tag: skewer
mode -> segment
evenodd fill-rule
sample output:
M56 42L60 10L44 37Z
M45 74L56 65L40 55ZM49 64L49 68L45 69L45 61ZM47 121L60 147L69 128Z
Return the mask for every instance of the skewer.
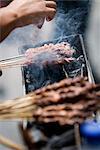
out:
M79 127L79 124L75 124L74 127L75 136L75 140L77 148L77 150L81 150L81 139Z
M13 150L26 150L26 148L24 146L17 144L13 142L7 138L6 138L1 135L0 136L0 144L1 144L12 149Z
M85 118L83 117L89 116L89 111L91 114L91 110L93 112L100 104L99 99L100 93L98 90L100 89L100 85L92 85L86 81L81 78L77 78L72 80L71 79L67 79L60 82L61 83L56 83L40 89L20 98L18 98L14 100L10 100L0 103L0 119L23 119L21 120L28 119L32 119L32 118L37 120L36 118L38 115L38 119L44 121L44 123L47 119L49 122L53 121L57 121L61 123L67 123L67 121L74 123L74 120L76 123L78 116L81 120ZM51 121L48 115L52 116ZM77 96L81 98L77 100ZM75 86L76 83L76 85L78 84L80 86ZM81 84L85 86L81 87ZM63 118L66 117L66 120ZM90 91L91 89L91 93L90 95ZM83 97L87 99L83 99L83 98ZM69 92L72 91L72 93ZM62 100L62 105L61 103Z
M68 58L71 58L73 54L76 51L66 42L62 42L59 44L48 44L48 45L46 44L40 47L32 48L26 50L25 54L24 54L17 56L16 56L3 60L0 61L0 69L12 67L23 66L29 64L34 63L35 58L38 56L40 56L40 54L43 54L44 56L44 51L49 54L52 55L54 54L54 57L52 58L56 58L57 56L58 62L60 57L61 59L62 52L61 52L63 49L63 53L67 56L68 56ZM58 51L57 53L58 48L59 46L60 52ZM49 53L48 51L49 49ZM67 59L67 57L65 58Z
M21 66L25 65L26 59L25 55L23 54L24 55L15 56L4 60L0 60L0 68L3 69L8 68L11 67L9 68L14 67Z

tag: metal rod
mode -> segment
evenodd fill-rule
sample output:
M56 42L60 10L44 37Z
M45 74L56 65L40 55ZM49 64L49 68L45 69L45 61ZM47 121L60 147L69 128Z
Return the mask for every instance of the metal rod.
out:
M75 136L75 140L77 148L77 150L81 150L81 141L79 128L79 124L75 124L74 127Z

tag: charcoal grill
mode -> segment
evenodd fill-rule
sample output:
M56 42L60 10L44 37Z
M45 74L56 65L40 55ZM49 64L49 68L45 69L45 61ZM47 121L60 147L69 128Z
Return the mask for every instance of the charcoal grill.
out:
M20 125L21 129L24 139L27 144L29 148L29 150L37 149L41 149L42 150L43 147L46 147L43 149L58 149L60 150L64 148L67 150L67 148L70 150L75 149L81 150L81 144L79 130L79 125L77 124L73 126L62 127L54 125L52 126L45 126L46 130L46 131L44 131L47 135L42 134L41 129L44 130L42 126L40 127L39 127L35 124L33 122L29 122L25 121ZM79 66L78 70L79 68L79 72L76 73L75 70L77 68L73 68L72 72L69 73L69 77L73 78L77 76L87 76L89 81L94 83L94 79L92 73L91 68L88 61L86 54L84 45L83 36L79 34L75 35L72 35L64 37L60 37L60 38L38 44L34 46L35 45L25 45L19 49L20 54L26 53L25 52L26 50L30 48L40 47L44 45L45 44L53 43L54 44L63 42L67 42L74 48L76 52L73 56L77 59L82 59L82 61L79 61L80 68ZM40 76L37 80L37 83L26 82L28 81L28 74L32 73L31 72L31 70L29 70L30 66L26 66L28 67L22 67L22 71L23 81L24 92L27 93L31 91L33 91L43 86L46 86L48 82L45 82L43 79L42 83L37 85L38 81L40 83L39 79L41 79L41 73ZM50 82L52 83L60 81L63 78L61 78L56 81ZM35 72L33 72L33 77L36 76ZM50 130L49 135L47 133L47 130ZM47 142L48 141L49 141L47 145L45 146L44 146ZM27 137L29 138L27 142L26 136ZM40 145L41 148L37 147ZM73 71L75 74L75 75L72 73ZM62 77L65 78L66 76ZM57 142L58 144L58 145L56 144ZM33 139L31 138L34 137ZM37 139L34 138L36 137ZM70 145L72 144L73 146Z
M94 79L92 73L91 68L88 61L85 50L84 43L82 35L78 34L76 35L72 35L64 37L61 37L57 39L54 39L54 40L41 43L38 44L34 46L35 45L26 45L22 46L19 50L20 54L26 53L25 52L26 50L30 48L40 47L44 45L45 44L53 43L54 44L63 42L67 42L74 48L76 52L75 51L74 57L78 60L79 58L79 61L76 62L74 66L73 63L68 69L67 67L69 73L69 77L83 76L87 76L89 81L92 82L94 82ZM44 77L44 80L43 77L41 74L43 73L39 67L39 66L32 64L34 65L30 65L23 67L22 68L22 77L23 75L25 93L27 93L31 91L33 91L46 85L49 83L47 78L46 82ZM51 79L51 84L52 83L59 81L64 78L66 78L66 76L62 76L64 77L58 79L54 81L54 75ZM31 73L31 83L27 81L30 79L28 77ZM40 72L38 76L38 74L38 72L36 75L36 69ZM69 71L71 67L74 68L70 71ZM39 77L37 79L36 76L37 76ZM63 74L58 75L60 76ZM33 72L31 71L34 70ZM66 66L65 67L66 69Z

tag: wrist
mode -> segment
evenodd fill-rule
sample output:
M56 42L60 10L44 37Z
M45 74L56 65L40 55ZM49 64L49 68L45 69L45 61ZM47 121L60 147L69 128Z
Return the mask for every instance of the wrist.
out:
M7 26L13 29L16 28L16 24L17 20L18 16L17 18L17 13L14 12L13 9L12 9L7 6L8 7L1 8L0 13L1 14L0 17L1 26Z

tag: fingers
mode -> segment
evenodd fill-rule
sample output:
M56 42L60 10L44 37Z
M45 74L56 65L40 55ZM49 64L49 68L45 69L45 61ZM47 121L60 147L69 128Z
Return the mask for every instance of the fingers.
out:
M52 8L56 9L57 7L56 2L52 1L46 1L46 7Z
M48 0L50 1L46 1L47 13L46 21L47 19L47 21L51 21L54 17L56 12L56 8L57 8L56 2L52 1Z
M38 28L41 29L44 23L45 19L45 17L42 17L39 21L37 25Z
M54 17L56 13L56 10L53 8L48 8L46 15L47 14L46 20L48 21L51 21Z

